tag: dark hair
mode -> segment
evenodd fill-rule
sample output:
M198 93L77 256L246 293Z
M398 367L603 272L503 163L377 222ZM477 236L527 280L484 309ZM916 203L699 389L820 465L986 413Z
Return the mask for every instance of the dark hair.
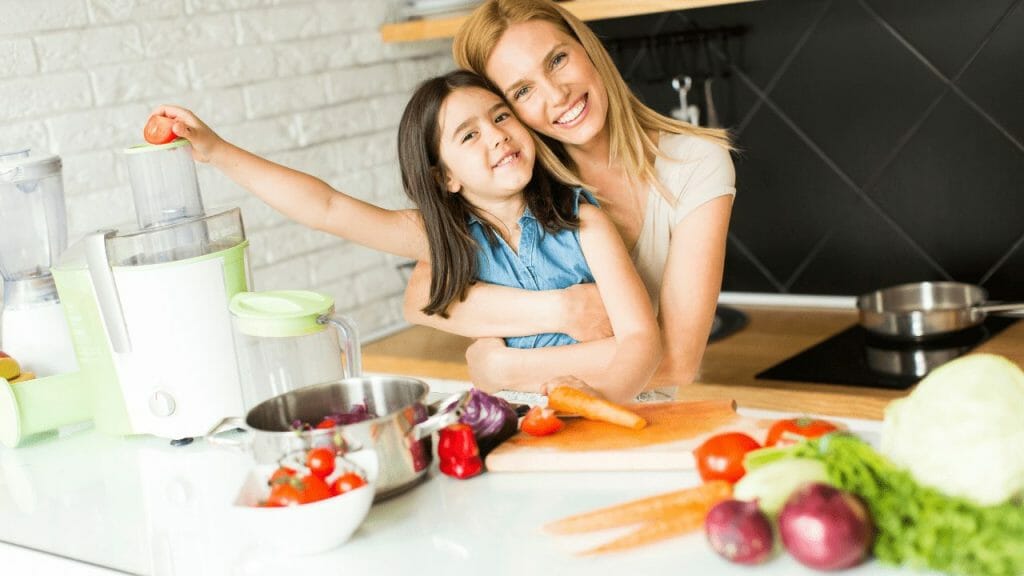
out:
M446 318L448 307L457 300L462 301L476 276L478 244L469 232L469 217L474 214L483 223L490 243L497 242L497 232L462 194L449 193L444 184L445 168L439 156L440 140L439 113L446 98L458 88L480 88L501 96L487 80L469 71L457 70L425 81L417 88L406 107L399 126L398 139L398 153L404 191L421 212L428 241L431 263L431 278L429 302L422 310L428 315L439 314ZM539 162L535 162L531 180L524 192L526 204L545 230L551 232L578 228L578 218L574 212L574 195L571 188L553 177Z

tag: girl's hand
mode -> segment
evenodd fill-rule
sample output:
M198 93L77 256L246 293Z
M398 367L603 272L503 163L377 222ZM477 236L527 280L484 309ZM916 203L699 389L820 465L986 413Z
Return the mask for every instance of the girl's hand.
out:
M613 330L602 299L596 284L592 283L574 285L563 290L563 298L564 304L561 309L565 311L564 325L566 334L580 342L586 342L603 339L613 336Z
M502 338L489 337L476 339L467 349L466 358L471 381L475 386L488 393L493 393L502 389L502 378L503 372L501 359L507 348Z
M191 143L193 159L198 162L211 162L216 152L224 141L192 112L186 109L170 105L165 105L157 108L153 111L153 115L163 116L175 120L172 129L177 136L185 138Z
M568 375L554 378L544 383L541 388L541 393L547 395L551 391L557 388L565 386L578 389L592 396L603 399L604 395L599 391L591 387L584 381L574 376Z

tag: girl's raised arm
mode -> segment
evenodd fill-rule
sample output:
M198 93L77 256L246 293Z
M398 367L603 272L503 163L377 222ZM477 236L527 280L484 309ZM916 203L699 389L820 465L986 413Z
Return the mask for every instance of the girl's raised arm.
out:
M340 236L371 248L423 261L429 258L429 250L421 218L416 210L393 211L381 208L339 192L318 178L259 157L222 139L190 111L175 106L161 106L153 113L174 119L173 131L191 142L195 161L210 163L238 184L289 218L303 225Z

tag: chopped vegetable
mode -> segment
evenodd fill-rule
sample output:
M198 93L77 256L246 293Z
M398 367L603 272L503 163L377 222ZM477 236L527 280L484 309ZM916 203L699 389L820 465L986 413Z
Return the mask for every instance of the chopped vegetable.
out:
M579 389L567 386L560 386L548 392L548 407L554 410L581 416L588 419L606 422L637 430L644 428L647 423L641 416L621 406L586 393Z
M465 479L481 473L483 469L483 464L472 428L468 425L460 423L455 423L441 430L437 449L439 462L439 469L443 474L460 479Z
M315 426L308 422L298 419L292 421L290 428L297 431L330 428L337 426L353 424L365 421L372 418L365 404L355 404L347 412L333 412L323 416Z
M619 527L637 523L657 521L672 517L679 511L695 507L703 507L710 509L711 505L729 497L731 492L731 486L725 482L710 482L694 487L657 495L572 516L547 524L543 529L554 534L567 534L587 532Z
M805 417L800 417L780 420L776 421L770 428L766 437L765 446L783 446L797 443L809 438L816 438L830 432L838 430L838 426L829 421Z
M881 561L916 568L926 568L959 575L1019 576L1024 573L1024 545L1020 536L1024 531L1024 506L1015 501L994 506L980 506L967 499L947 496L934 489L917 483L907 471L902 470L861 440L851 435L835 433L820 438L785 448L770 448L751 453L745 461L751 471L769 462L789 458L808 458L820 460L825 464L830 484L853 493L862 499L867 506L877 531L872 553Z
M720 555L733 562L750 565L763 563L771 557L774 545L774 537L771 521L759 508L757 503L737 500L725 500L712 508L705 519L705 533L712 548Z
M520 426L522 431L527 434L533 436L546 436L557 432L564 427L564 423L555 415L555 411L551 409L538 406L534 406L528 412L524 418Z
M822 483L811 483L803 486L790 497L779 514L778 523L780 536L786 550L800 562L809 567L821 570L837 570L852 567L862 562L867 555L874 537L874 528L864 504L853 494Z
M459 421L472 427L480 452L480 456L484 457L499 444L515 434L518 430L518 417L515 411L509 403L503 399L472 388L470 392L470 397L464 407L464 412Z
M735 432L714 435L709 438L694 450L698 471L701 477L705 482L713 480L722 480L732 483L736 482L745 474L744 459L746 454L762 447L757 441L746 434Z
M739 500L756 501L759 508L771 517L776 516L789 497L799 488L805 484L813 482L827 482L828 475L824 464L818 460L802 459L783 459L749 471L734 485L734 497Z
M988 354L972 354L957 359L939 367L922 380L908 397L891 402L886 410L882 429L881 452L898 465L907 469L918 482L948 495L968 498L981 505L1000 504L1024 494L1024 372L1012 362L1002 357Z

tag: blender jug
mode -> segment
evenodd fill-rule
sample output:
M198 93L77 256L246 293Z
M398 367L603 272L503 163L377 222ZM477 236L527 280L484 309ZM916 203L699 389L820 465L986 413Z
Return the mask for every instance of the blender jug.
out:
M130 178L137 220L140 229L203 215L204 211L197 179L195 165L191 155L192 147L186 139L179 139L163 145L151 145L145 144L129 147L124 152Z
M244 407L248 410L267 399L307 385L361 375L360 347L357 328L349 318L334 314L334 300L330 296L310 291L286 290L282 291L248 292L236 294L229 304L235 333L235 346L238 362Z

